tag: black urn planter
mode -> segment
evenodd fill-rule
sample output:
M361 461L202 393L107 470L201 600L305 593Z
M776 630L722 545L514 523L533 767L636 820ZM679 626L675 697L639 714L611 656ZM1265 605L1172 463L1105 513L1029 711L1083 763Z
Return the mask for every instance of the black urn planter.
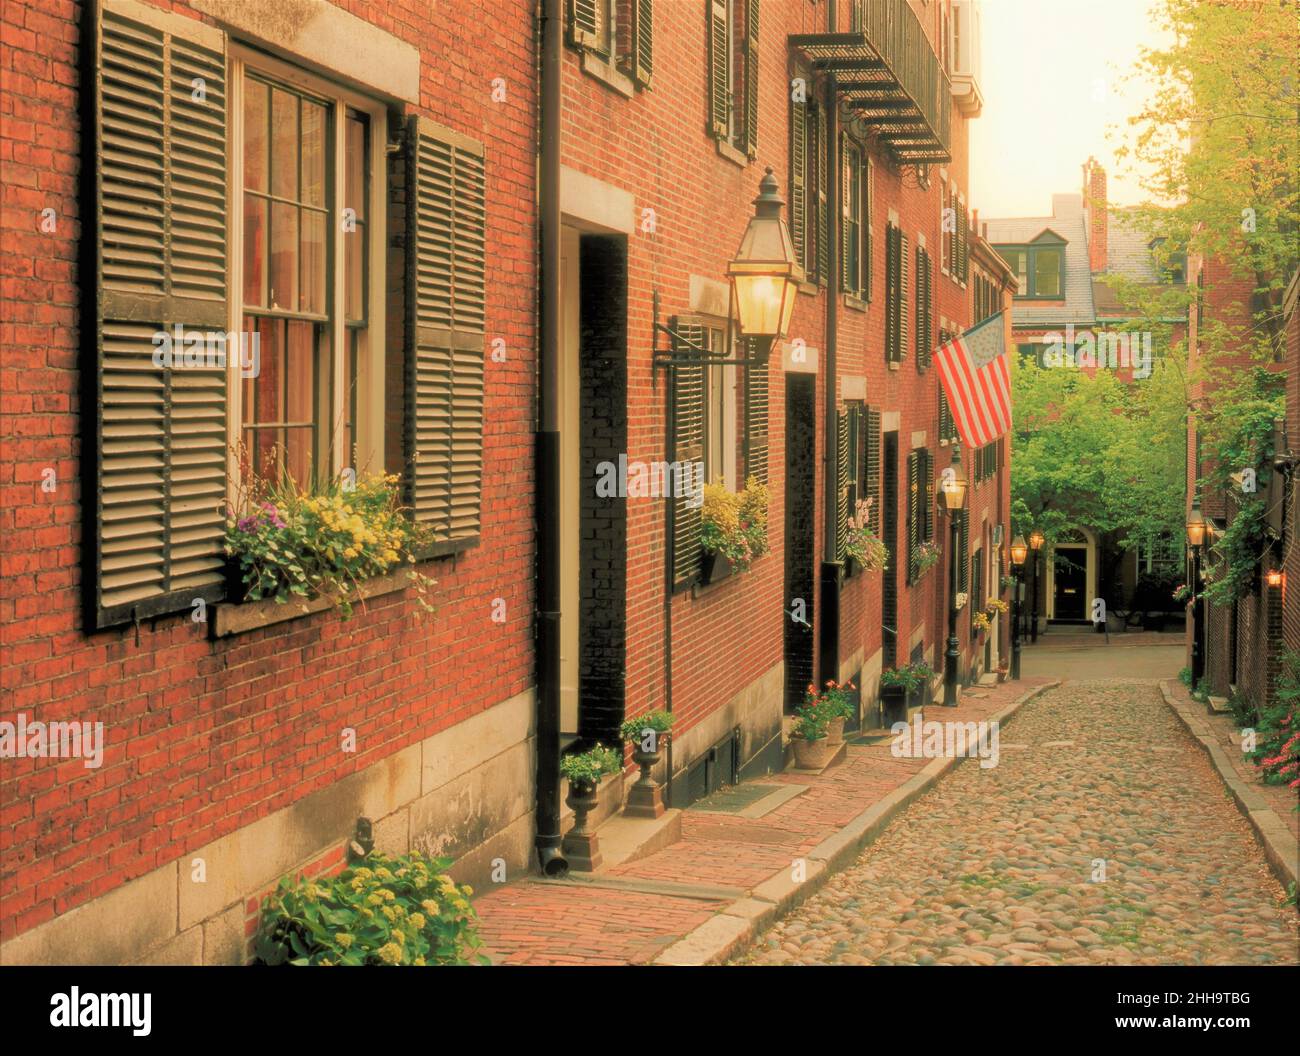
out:
M595 871L601 864L598 836L588 825L588 815L598 804L598 786L596 782L576 782L570 780L566 803L574 812L574 824L562 841L562 849L572 869L580 871Z
M910 693L905 686L897 685L881 686L880 697L883 713L883 721L887 725L900 721L906 721L910 702Z
M734 570L731 560L723 554L705 551L701 557L701 583L705 585L721 581L731 575Z

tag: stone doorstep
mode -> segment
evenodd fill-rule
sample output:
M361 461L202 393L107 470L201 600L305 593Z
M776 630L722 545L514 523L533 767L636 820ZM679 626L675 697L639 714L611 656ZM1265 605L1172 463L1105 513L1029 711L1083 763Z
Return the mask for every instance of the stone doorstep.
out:
M610 817L595 831L599 839L602 864L593 875L604 874L613 867L646 857L682 840L682 809L670 808L657 818L637 818L620 814Z
M737 900L664 949L650 962L655 965L697 966L721 963L750 944L758 934L776 918L815 892L830 875L853 859L885 829L890 821L962 759L947 758L933 760L920 772L873 803L842 828L829 836L808 854L806 878L800 883L792 880L789 867L781 868L751 890L748 897ZM1060 685L1060 680L1051 680L1022 694L987 719L1005 722L1033 698Z
M1175 683L1164 679L1160 684L1161 694L1166 704L1201 748L1220 777L1238 809L1251 826L1273 872L1284 888L1297 883L1300 870L1300 844L1285 823L1254 788L1235 769L1217 740L1214 731L1205 727L1205 721L1193 709L1185 712L1181 702L1176 697Z
M1208 697L1207 706L1209 714L1229 714L1231 709L1228 698L1224 697L1212 695Z

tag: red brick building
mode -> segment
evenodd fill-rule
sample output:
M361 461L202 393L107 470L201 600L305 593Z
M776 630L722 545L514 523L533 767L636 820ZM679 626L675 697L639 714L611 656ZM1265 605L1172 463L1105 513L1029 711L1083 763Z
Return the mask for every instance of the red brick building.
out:
M1011 275L968 223L967 121L979 112L977 4L961 0L834 2L583 0L566 5L558 68L544 50L561 4L318 3L291 10L260 0L105 0L99 5L14 0L0 17L3 294L0 719L104 723L102 766L81 759L7 758L0 779L0 931L4 961L240 961L255 899L283 874L334 866L351 842L453 855L462 878L500 882L553 859L560 826L554 761L560 744L612 741L623 717L664 706L677 716L667 774L672 804L786 763L784 720L810 679L851 678L862 688L858 722L876 724L879 671L920 658L941 669L949 591L945 518L933 496L954 447L930 356L939 338L1009 304ZM399 577L369 582L357 613L233 601L218 543L241 468L229 445L271 437L293 465L401 474L410 506L438 539L421 570L438 581L431 621ZM762 358L732 339L726 277L766 167L774 169L803 274L791 331L764 364L664 367L655 353L704 344L718 356ZM698 462L734 490L752 475L770 488L768 552L746 572L707 576L696 509L685 501L598 492L596 478L621 463ZM960 586L978 608L1007 572L1009 461L997 444L962 457L972 488L961 535ZM150 335L173 326L259 333L261 370L157 370ZM892 556L886 573L853 571L840 554L847 512L866 497ZM959 621L963 680L974 679L1007 651L1006 618L973 635L967 606ZM922 573L915 555L933 539L946 559Z

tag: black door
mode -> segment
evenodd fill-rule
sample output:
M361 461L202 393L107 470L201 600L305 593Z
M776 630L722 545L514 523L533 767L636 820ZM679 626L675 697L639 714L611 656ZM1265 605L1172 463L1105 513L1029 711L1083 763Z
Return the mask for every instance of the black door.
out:
M891 431L883 434L882 476L882 506L880 523L883 531L882 540L888 552L887 566L883 576L882 601L882 651L884 668L889 669L898 665L897 630L898 590L899 563L898 558L898 488L899 484L898 465L898 433Z
M814 640L812 623L814 610L815 476L815 379L812 375L790 374L786 376L785 525L785 603L784 640L785 674L784 698L786 710L791 711L801 703L806 688L814 679Z
M1055 620L1086 621L1087 615L1085 549L1079 549L1057 549L1055 556L1055 569L1054 574L1055 592Z

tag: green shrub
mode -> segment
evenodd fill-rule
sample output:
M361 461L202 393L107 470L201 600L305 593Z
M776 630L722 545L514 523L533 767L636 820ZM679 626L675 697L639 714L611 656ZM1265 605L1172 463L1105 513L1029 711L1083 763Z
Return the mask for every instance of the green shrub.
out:
M586 752L566 755L561 758L560 769L561 775L574 784L597 784L605 774L616 773L622 766L622 755L611 748L602 745L598 746Z
M624 741L640 742L646 730L652 730L655 736L657 742L670 732L675 717L660 708L626 720L620 727L620 735Z
M450 859L430 859L415 852L394 858L375 852L333 877L312 880L283 878L275 891L263 901L255 950L258 963L273 965L417 965L486 963L486 959L473 953L480 946L468 885L458 887L444 871L451 865Z

